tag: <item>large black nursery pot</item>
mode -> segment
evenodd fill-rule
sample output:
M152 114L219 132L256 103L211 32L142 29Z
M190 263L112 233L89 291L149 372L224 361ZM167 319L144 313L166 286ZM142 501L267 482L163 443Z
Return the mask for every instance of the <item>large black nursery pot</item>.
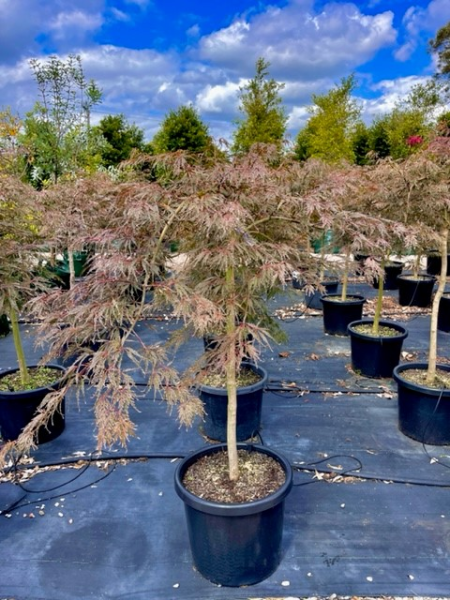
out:
M383 289L387 291L394 290L398 289L398 283L397 279L399 275L401 275L403 268L403 263L399 261L393 261L384 265L384 276ZM373 283L373 288L378 288L378 279L375 279Z
M427 370L427 363L409 363L397 366L394 370L393 376L398 386L398 394L399 428L402 433L409 437L422 443L433 445L450 445L450 389L433 389L407 380L403 375L406 371L413 369ZM438 365L441 370L450 371L450 365Z
M352 322L362 318L363 305L365 301L365 297L358 295L347 296L345 301L340 300L340 295L334 294L321 296L321 301L323 305L323 320L325 333L332 335L348 336L348 325Z
M181 461L175 473L175 490L184 503L189 539L194 566L199 573L214 584L233 587L256 584L270 576L278 567L282 558L282 540L285 499L291 490L293 482L292 468L287 460L280 454L264 446L239 444L238 448L264 453L279 462L286 474L285 483L275 492L265 498L241 504L222 504L202 499L189 492L183 485L183 478L189 466L204 456L226 450L226 444L217 444L198 450Z
M350 337L351 345L351 357L353 370L358 372L367 377L380 378L387 378L392 376L393 369L399 364L402 345L408 334L406 328L398 324L387 321L380 321L379 325L382 327L388 327L397 333L393 336L374 336L359 332L356 329L358 325L372 325L374 320L366 319L351 322L348 327L348 333Z
M434 276L421 274L418 278L411 275L401 275L397 277L399 293L399 304L402 306L413 306L425 308L431 306L433 290L436 279Z
M450 294L444 294L440 299L438 315L438 325L437 323L438 330L445 332L450 332Z
M16 440L26 425L30 422L37 412L38 407L49 392L54 391L61 387L65 370L61 365L52 364L45 366L60 371L61 375L56 381L47 387L37 388L32 390L16 391L12 392L0 390L0 430L2 438L6 441ZM52 418L46 427L42 426L39 430L37 440L38 444L46 443L58 437L63 431L65 427L65 403L63 399L59 410ZM4 376L18 371L17 367L14 369L10 369L0 374L0 379ZM31 370L35 365L29 367Z
M433 275L439 275L441 271L441 255L437 252L432 252L427 255L427 265L426 270L428 274ZM450 253L447 256L447 276L450 276Z
M237 441L242 442L256 435L260 429L262 408L263 392L268 379L268 373L262 368L251 363L243 362L241 369L250 369L262 377L255 384L237 388L237 426L236 431ZM213 440L221 442L227 441L227 410L228 398L226 389L199 384L200 396L205 408L205 416L203 424L203 433Z
M7 316L4 314L0 316L0 337L3 337L9 334L11 330L10 323Z
M333 294L338 292L339 280L332 278L327 278L320 282L320 285L326 290L323 292L317 289L311 293L305 293L305 298L304 298L306 307L317 310L322 310L321 296L325 294ZM305 284L301 278L301 274L297 272L293 272L292 277L292 285L294 289L302 290L305 288Z
M321 286L325 287L325 292L321 292L320 290L316 289L313 293L309 294L305 293L305 304L307 308L318 310L322 310L323 306L322 305L321 299L324 294L332 294L337 293L339 284L339 280L327 280L321 282Z

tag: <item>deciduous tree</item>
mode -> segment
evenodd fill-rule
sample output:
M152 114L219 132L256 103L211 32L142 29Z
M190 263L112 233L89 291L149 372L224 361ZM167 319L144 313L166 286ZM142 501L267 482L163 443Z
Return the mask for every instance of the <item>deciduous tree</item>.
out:
M330 163L334 163L344 160L354 163L355 155L352 140L352 135L360 114L360 108L357 103L352 97L352 93L355 87L355 79L352 75L341 80L341 84L336 86L327 93L320 95L314 94L312 98L313 104L309 110L311 115L305 127L299 132L294 149L294 154L300 161L310 157L319 158Z

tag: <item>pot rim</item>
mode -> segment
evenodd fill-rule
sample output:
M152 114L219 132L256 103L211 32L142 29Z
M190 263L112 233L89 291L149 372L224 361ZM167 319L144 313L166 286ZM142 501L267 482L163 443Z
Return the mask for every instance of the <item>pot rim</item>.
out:
M398 280L415 282L414 283L416 284L422 281L427 282L427 283L433 281L433 283L436 282L436 276L425 273L419 273L418 275L418 279L415 279L415 276L412 274L402 274L397 276Z
M402 377L401 372L414 369L425 370L428 368L428 363L418 362L416 363L404 363L395 367L393 371L393 377L397 384L401 384L405 388L414 391L424 391L427 395L441 397L450 398L450 389L446 390L442 388L432 388L425 385L418 384L407 380ZM450 372L450 365L438 364L437 368Z
M254 363L247 362L242 363L241 368L248 366L252 370L261 376L261 379L250 385L238 387L236 391L238 396L251 393L262 388L266 385L268 378L268 372L262 367ZM227 388L219 388L200 383L196 385L200 391L221 396L228 396Z
M67 369L63 366L59 364L53 363L47 363L49 364L42 365L32 364L27 366L28 369L43 367L49 368L61 371L62 373L61 377L55 380L44 387L32 388L28 390L17 390L13 391L5 390L0 390L0 395L8 396L12 396L20 394L22 395L28 392L39 392L50 391L56 387L62 380L64 376ZM14 368L9 368L4 371L0 371L0 379L9 374L19 371L19 366Z
M370 324L374 322L374 319L367 318L353 321L348 326L348 333L354 337L366 340L389 342L389 340L393 340L397 341L400 339L405 339L409 333L406 327L398 323L384 320L379 320L379 325L390 328L398 332L400 334L393 336L387 336L379 335L377 336L369 335L356 331L351 328L357 325Z
M366 302L366 298L364 296L356 294L351 294L347 296L346 300L340 301L339 304L344 305L361 304ZM337 299L341 298L341 294L325 294L319 299L323 302L327 302L334 303Z
M187 490L182 482L184 474L188 467L203 456L226 449L227 443L221 443L205 446L196 450L182 459L175 472L175 490L178 496L189 506L202 512L219 516L231 516L235 517L255 514L269 509L282 502L289 493L293 485L293 470L291 464L284 455L266 446L255 444L238 443L236 448L254 450L269 455L280 463L285 473L286 480L278 489L266 497L250 502L228 504L216 502L200 498Z

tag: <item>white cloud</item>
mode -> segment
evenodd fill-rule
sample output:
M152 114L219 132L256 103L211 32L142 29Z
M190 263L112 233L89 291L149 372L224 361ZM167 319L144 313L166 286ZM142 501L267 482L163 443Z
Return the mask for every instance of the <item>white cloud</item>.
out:
M95 13L90 14L79 10L58 13L55 18L51 20L48 29L54 34L57 39L61 39L66 37L69 31L73 38L74 30L82 33L95 31L97 29L102 25L103 19L100 13Z
M375 117L385 114L393 110L410 92L415 85L424 84L429 81L429 77L419 76L408 76L390 80L383 80L372 86L372 89L380 94L377 98L369 100L365 99L360 99L363 109L363 118L369 122Z
M392 25L393 13L389 11L373 16L363 15L354 3L328 3L316 14L306 9L304 3L292 2L285 8L268 7L265 12L247 18L241 17L231 25L201 39L199 45L199 54L202 59L211 61L230 69L251 72L258 57L263 56L271 62L273 73L286 79L313 78L341 74L350 70L372 58L379 49L393 44L396 38L396 33Z
M404 61L409 59L417 48L423 34L430 38L438 29L446 24L450 19L450 2L447 0L431 0L427 7L416 6L412 6L408 8L403 17L403 24L406 34L405 39L402 44L396 51L394 55L397 60Z
M222 113L229 114L235 112L238 104L238 92L239 88L242 83L236 83L229 81L221 85L208 85L197 94L195 104L201 112L210 113Z
M195 38L199 37L200 33L200 28L198 24L193 24L186 32L186 34L190 37Z

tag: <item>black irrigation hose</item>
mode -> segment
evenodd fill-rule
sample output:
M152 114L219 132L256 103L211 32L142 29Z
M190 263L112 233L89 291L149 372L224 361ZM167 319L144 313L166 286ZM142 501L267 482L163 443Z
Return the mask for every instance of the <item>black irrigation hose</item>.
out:
M370 394L378 394L382 393L386 390L382 387L376 388L329 388L327 389L306 387L308 388L296 387L287 387L269 385L264 388L265 391L280 395L287 393L299 393L322 394L339 393L343 395L348 394L356 394L360 395L362 392Z
M291 463L291 467L296 471L309 473L316 472L327 474L335 474L342 477L351 476L358 479L380 482L381 481L396 484L420 486L434 488L450 488L450 483L441 483L418 479L395 478L376 475L365 475L359 472L364 466L362 461L355 456L343 454L336 454L317 461L304 464ZM19 481L15 483L27 493L5 509L0 511L0 516L9 514L14 510L27 507L38 502L48 501L59 498L61 494L51 496L31 501L23 502L28 493L43 494L67 486L83 474L94 462L103 461L132 460L147 459L168 459L183 458L185 453L141 453L115 455L110 453L103 453L95 458L91 455L87 463L76 476L60 485L42 490L33 490L25 488ZM337 473L331 468L324 469L318 465L331 461L337 458L348 458L356 462L356 466ZM110 470L97 479L77 488L65 492L65 494L73 494L88 488L105 479L115 471L117 465L115 464ZM63 466L70 464L75 464L83 460L78 457L71 459L65 459L61 461L34 465L39 468ZM315 479L293 485L299 487L322 481L319 479ZM258 433L260 444L265 445L262 436ZM447 468L450 466L437 460L437 463ZM20 470L21 465L16 465L16 472ZM29 465L23 465L23 468L29 468Z

